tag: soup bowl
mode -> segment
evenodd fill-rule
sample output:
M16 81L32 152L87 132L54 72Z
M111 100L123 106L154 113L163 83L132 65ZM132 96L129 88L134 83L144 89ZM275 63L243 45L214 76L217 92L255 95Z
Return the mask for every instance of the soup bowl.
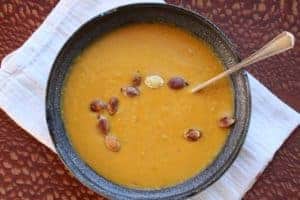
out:
M127 24L145 22L154 23L165 23L177 26L191 33L197 37L209 43L215 52L224 64L225 68L239 62L239 57L232 44L222 31L207 19L199 15L181 8L164 4L134 4L114 9L104 13L90 20L78 29L69 39L62 48L56 58L51 71L48 82L46 96L46 116L49 130L55 147L60 158L77 179L85 185L96 192L108 198L117 199L181 199L185 197L191 196L203 190L216 181L230 166L237 156L242 146L247 133L250 115L250 95L247 78L244 71L238 72L230 76L234 97L234 116L237 120L229 135L223 148L210 165L193 177L183 182L176 185L159 189L135 189L125 187L110 181L98 174L81 159L76 151L73 147L67 135L61 113L61 100L64 81L74 59L87 46L96 38L100 37L104 34L116 29Z

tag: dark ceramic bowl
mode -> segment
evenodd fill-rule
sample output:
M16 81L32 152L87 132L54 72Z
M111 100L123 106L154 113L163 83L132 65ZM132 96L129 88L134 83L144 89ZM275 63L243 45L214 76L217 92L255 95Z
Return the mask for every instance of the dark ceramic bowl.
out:
M247 77L243 71L237 73L231 76L232 85L234 89L235 101L235 117L237 121L229 136L223 149L211 164L203 171L194 177L184 182L174 186L155 190L151 189L147 190L126 188L103 178L87 165L78 155L72 146L66 133L61 115L61 96L64 80L74 58L88 45L96 38L121 26L132 23L147 22L158 22L172 24L182 28L190 32L196 36L208 42L214 49L217 54L222 60L227 67L239 61L238 56L228 38L213 24L205 18L189 11L169 5L161 4L136 4L117 8L95 17L78 29L66 43L58 55L53 65L51 73L48 82L46 101L46 111L48 127L57 151L61 159L78 180L90 188L100 194L113 199L181 199L192 195L206 188L218 179L223 174L236 158L245 138L248 127L250 115L250 97Z

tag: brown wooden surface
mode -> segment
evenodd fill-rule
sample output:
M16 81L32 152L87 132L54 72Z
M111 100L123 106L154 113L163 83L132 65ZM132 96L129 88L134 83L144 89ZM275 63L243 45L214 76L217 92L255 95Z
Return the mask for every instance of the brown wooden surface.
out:
M169 0L169 3L173 3L198 12L207 17L220 26L229 37L236 43L242 57L246 56L282 30L288 30L294 33L296 37L296 48L280 56L275 57L251 67L249 71L283 100L300 112L300 3L296 0L264 1L247 1L241 2L226 0L211 1L207 0ZM30 136L13 122L4 112L0 110L0 200L17 199L44 199L48 200L57 199L103 199L81 184L70 175L59 160L57 156ZM245 199L300 199L300 128L297 128L276 155L274 159L260 177L252 189L246 194ZM0 0L0 60L6 55L21 45L40 24L56 4L58 0Z

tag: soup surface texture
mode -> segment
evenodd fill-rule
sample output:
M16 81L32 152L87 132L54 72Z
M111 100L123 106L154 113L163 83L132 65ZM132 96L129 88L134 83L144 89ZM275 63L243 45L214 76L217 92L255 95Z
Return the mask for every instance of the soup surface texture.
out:
M62 114L66 130L73 146L83 160L98 173L110 180L118 184L133 188L160 188L174 185L194 176L210 164L221 150L229 133L229 129L218 128L218 119L227 114L232 115L234 108L233 93L229 79L225 79L206 89L196 94L189 93L190 87L219 73L224 69L220 61L208 44L177 27L156 23L158 24L134 24L125 26L107 34L96 40L83 51L74 62L65 83L62 101ZM111 131L119 140L121 144L120 152L109 151L104 144L104 136L97 126L97 114L90 111L89 106L90 102L95 99L109 100L112 96L118 97L120 102L118 111L113 117L103 112L110 123ZM122 95L119 88L130 85L133 76L138 70L144 79L149 75L160 75L166 83L161 87L156 89L151 89L142 82L139 96L132 98ZM188 81L190 85L180 90L173 90L168 87L167 82L172 76L182 76ZM197 128L201 130L202 134L201 138L194 142L188 141L182 136L188 128Z

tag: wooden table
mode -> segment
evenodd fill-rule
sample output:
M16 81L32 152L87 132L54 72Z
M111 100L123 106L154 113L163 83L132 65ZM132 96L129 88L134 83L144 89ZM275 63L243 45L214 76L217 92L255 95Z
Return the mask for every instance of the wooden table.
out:
M300 110L300 3L295 0L286 0L276 1L266 0L262 2L254 1L235 2L230 0L188 0L184 1L176 0L169 0L169 2L198 12L215 22L232 40L237 46L242 57L247 55L283 30L291 31L296 37L296 46L294 50L272 58L251 67L249 71L284 101L298 111ZM103 199L88 189L71 176L55 154L35 140L13 122L4 112L0 110L0 200L17 199L33 199L37 200L42 199L50 200L55 199L69 199L74 200ZM300 128L297 128L277 153L275 157L250 191L245 195L245 199L300 199ZM43 1L33 0L0 0L0 59L21 45L41 23L56 4L58 0L47 0Z

